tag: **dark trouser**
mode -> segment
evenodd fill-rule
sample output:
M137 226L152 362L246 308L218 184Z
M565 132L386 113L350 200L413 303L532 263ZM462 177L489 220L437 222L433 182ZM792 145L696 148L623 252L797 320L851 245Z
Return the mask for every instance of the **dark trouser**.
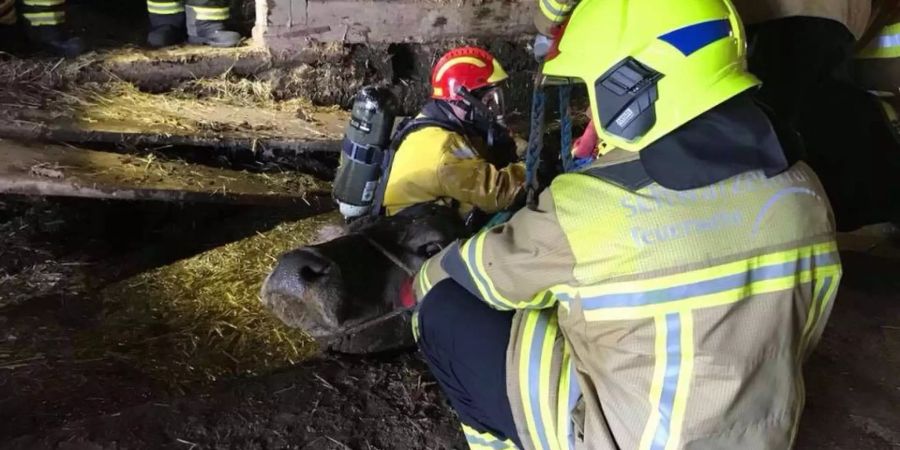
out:
M493 310L454 281L448 279L437 284L424 299L419 310L419 346L431 371L463 423L480 432L487 432L502 441L509 439L521 448L506 390L506 353L514 313Z
M834 208L839 231L848 231L867 224L900 220L900 184L896 179L900 164L900 146L894 137L881 109L872 95L853 84L848 74L848 66L852 57L854 38L844 25L832 20L807 17L791 17L747 27L750 40L749 69L764 82L757 97L772 108L780 119L793 127L800 135L805 147L806 159L820 177Z

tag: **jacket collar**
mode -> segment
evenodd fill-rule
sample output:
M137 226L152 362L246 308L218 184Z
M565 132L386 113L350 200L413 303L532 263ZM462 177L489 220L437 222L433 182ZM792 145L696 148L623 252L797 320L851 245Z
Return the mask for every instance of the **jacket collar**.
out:
M605 179L633 191L655 182L666 188L679 191L694 189L711 185L745 172L761 170L769 177L776 175L790 167L785 152L770 120L748 95L744 94L729 100L689 122L636 154L623 155L624 151L614 150L601 158L584 172Z

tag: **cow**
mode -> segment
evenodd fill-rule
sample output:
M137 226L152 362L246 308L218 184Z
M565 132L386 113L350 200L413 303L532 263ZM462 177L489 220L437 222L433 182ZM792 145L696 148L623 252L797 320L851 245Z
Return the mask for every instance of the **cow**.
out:
M346 233L328 242L299 248L281 255L263 284L260 297L264 305L286 325L303 330L312 337L325 349L352 354L365 354L403 349L414 346L410 324L411 312L397 307L395 301L403 295L410 295L412 279L425 260L456 240L467 236L467 228L455 210L435 204L425 204L405 209L397 215L388 217L368 217L354 221L346 227Z

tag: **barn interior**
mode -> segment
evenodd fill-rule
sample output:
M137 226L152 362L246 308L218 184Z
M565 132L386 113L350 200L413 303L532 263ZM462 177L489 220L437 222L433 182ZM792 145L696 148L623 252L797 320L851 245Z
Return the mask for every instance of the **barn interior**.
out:
M304 332L286 327L264 310L258 299L260 285L279 253L327 239L342 222L331 201L331 185L352 98L363 85L388 84L399 100L402 115L413 115L428 96L430 67L444 51L464 43L482 46L502 60L511 77L506 88L509 118L519 136L527 138L531 82L537 66L529 50L534 2L522 0L234 0L231 25L248 39L234 50L184 46L154 51L145 47L147 12L143 1L70 0L67 5L69 28L88 42L90 52L70 60L27 51L0 52L0 333L0 449L227 448L357 449L467 448L454 414L416 353L400 352L362 357L322 352ZM839 235L845 278L823 340L806 367L807 403L796 444L799 449L893 449L900 446L900 253L897 229L892 224L875 224Z

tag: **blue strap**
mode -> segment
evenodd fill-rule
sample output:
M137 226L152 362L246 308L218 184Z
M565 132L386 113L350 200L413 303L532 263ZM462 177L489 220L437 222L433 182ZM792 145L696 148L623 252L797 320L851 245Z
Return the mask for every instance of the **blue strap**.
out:
M560 154L562 164L563 172L568 172L573 169L572 142L572 121L569 112L569 108L571 96L572 86L568 84L559 87L559 106L561 142Z
M526 152L526 179L527 201L529 207L533 209L537 208L537 193L539 189L537 175L537 170L540 163L540 157L543 145L543 129L545 106L545 95L542 89L536 87L533 92L530 127L528 146Z
M536 206L536 194L540 188L537 178L537 172L543 145L543 129L545 110L545 94L543 89L535 88L533 92L529 139L525 156L526 170L526 187L528 191L528 204L533 210ZM572 155L572 121L569 113L572 85L564 85L559 87L559 97L561 144L560 154L563 170L567 172L576 169L576 163ZM494 215L484 227L486 229L507 222L515 211L503 211Z

